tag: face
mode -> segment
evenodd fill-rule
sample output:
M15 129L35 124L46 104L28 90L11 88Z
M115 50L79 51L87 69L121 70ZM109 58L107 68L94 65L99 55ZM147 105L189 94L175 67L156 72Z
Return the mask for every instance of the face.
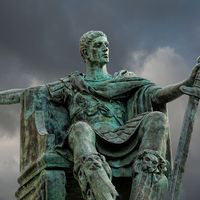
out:
M109 44L107 38L103 36L101 36L96 38L95 38L91 43L88 49L87 48L88 60L91 62L96 63L105 64L109 62L109 47L108 49Z

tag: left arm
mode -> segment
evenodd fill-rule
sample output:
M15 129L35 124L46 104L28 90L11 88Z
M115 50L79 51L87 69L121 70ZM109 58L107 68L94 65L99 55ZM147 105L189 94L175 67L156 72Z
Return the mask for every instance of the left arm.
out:
M170 85L161 89L158 90L153 94L152 101L157 104L167 103L174 100L179 97L183 94L180 90L180 86L184 85L184 82L181 83L173 85Z
M152 100L154 103L158 104L167 103L174 100L179 97L183 94L180 89L180 86L188 86L192 87L197 73L200 68L200 64L197 64L193 69L191 75L187 79L180 83L173 85L168 86L156 91L153 95Z

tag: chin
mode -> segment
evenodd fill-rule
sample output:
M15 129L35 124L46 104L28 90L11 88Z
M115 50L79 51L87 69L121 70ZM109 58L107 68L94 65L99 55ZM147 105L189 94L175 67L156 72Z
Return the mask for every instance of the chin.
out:
M109 58L106 58L104 61L105 64L109 62Z
M109 61L104 61L106 62L102 62L103 65L107 64Z

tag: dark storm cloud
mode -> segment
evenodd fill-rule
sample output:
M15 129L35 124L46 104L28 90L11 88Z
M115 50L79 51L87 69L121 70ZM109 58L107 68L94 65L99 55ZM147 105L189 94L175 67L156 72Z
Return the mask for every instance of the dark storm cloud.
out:
M31 73L35 76L49 80L56 76L58 77L76 69L81 70L83 64L78 51L78 41L81 35L85 32L92 29L99 29L105 31L111 39L111 65L115 66L116 70L123 66L129 52L139 48L150 49L156 48L159 45L166 45L173 46L190 59L191 63L200 49L196 43L198 35L198 7L196 1L160 1L156 0L150 1L104 1L94 1L88 0L83 3L79 1L31 0L19 0L21 1L2 0L0 3L0 50L20 58L20 71ZM2 71L8 74L6 66L1 65Z
M79 39L83 33L89 30L102 30L107 34L110 41L111 59L109 66L111 73L123 68L132 52L140 50L145 50L150 53L159 47L170 46L183 57L186 64L191 67L195 61L200 52L200 27L199 23L200 15L199 10L200 2L196 0L186 1L188 0L170 0L166 1L162 0L129 0L125 1L117 0L86 0L84 1L76 0L2 0L0 2L0 89L27 87L32 84L33 79L46 82L55 80L75 70L84 71L83 63L79 53ZM199 138L195 135L195 145L192 146L190 161L187 170L193 169L193 172L187 172L185 180L185 199L198 199L199 191L194 186L199 184L197 173L199 174L199 160L196 154L198 151ZM1 106L0 111L0 140L5 134L9 137L14 135L19 129L19 106L11 107ZM6 174L8 182L13 178ZM178 119L172 116L172 120L176 122ZM172 130L177 130L178 125L175 124L175 128ZM172 112L178 106L173 106ZM173 137L177 141L177 135ZM5 183L0 181L0 185ZM194 132L198 133L197 128Z

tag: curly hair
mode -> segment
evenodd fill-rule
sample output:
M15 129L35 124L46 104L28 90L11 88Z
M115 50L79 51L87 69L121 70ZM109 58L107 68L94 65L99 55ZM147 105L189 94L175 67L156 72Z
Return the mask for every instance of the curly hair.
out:
M86 58L85 57L84 51L88 48L93 39L97 38L98 37L103 36L107 38L107 36L101 31L95 31L91 30L93 31L89 31L85 33L84 33L80 39L80 53L84 61L85 61Z

